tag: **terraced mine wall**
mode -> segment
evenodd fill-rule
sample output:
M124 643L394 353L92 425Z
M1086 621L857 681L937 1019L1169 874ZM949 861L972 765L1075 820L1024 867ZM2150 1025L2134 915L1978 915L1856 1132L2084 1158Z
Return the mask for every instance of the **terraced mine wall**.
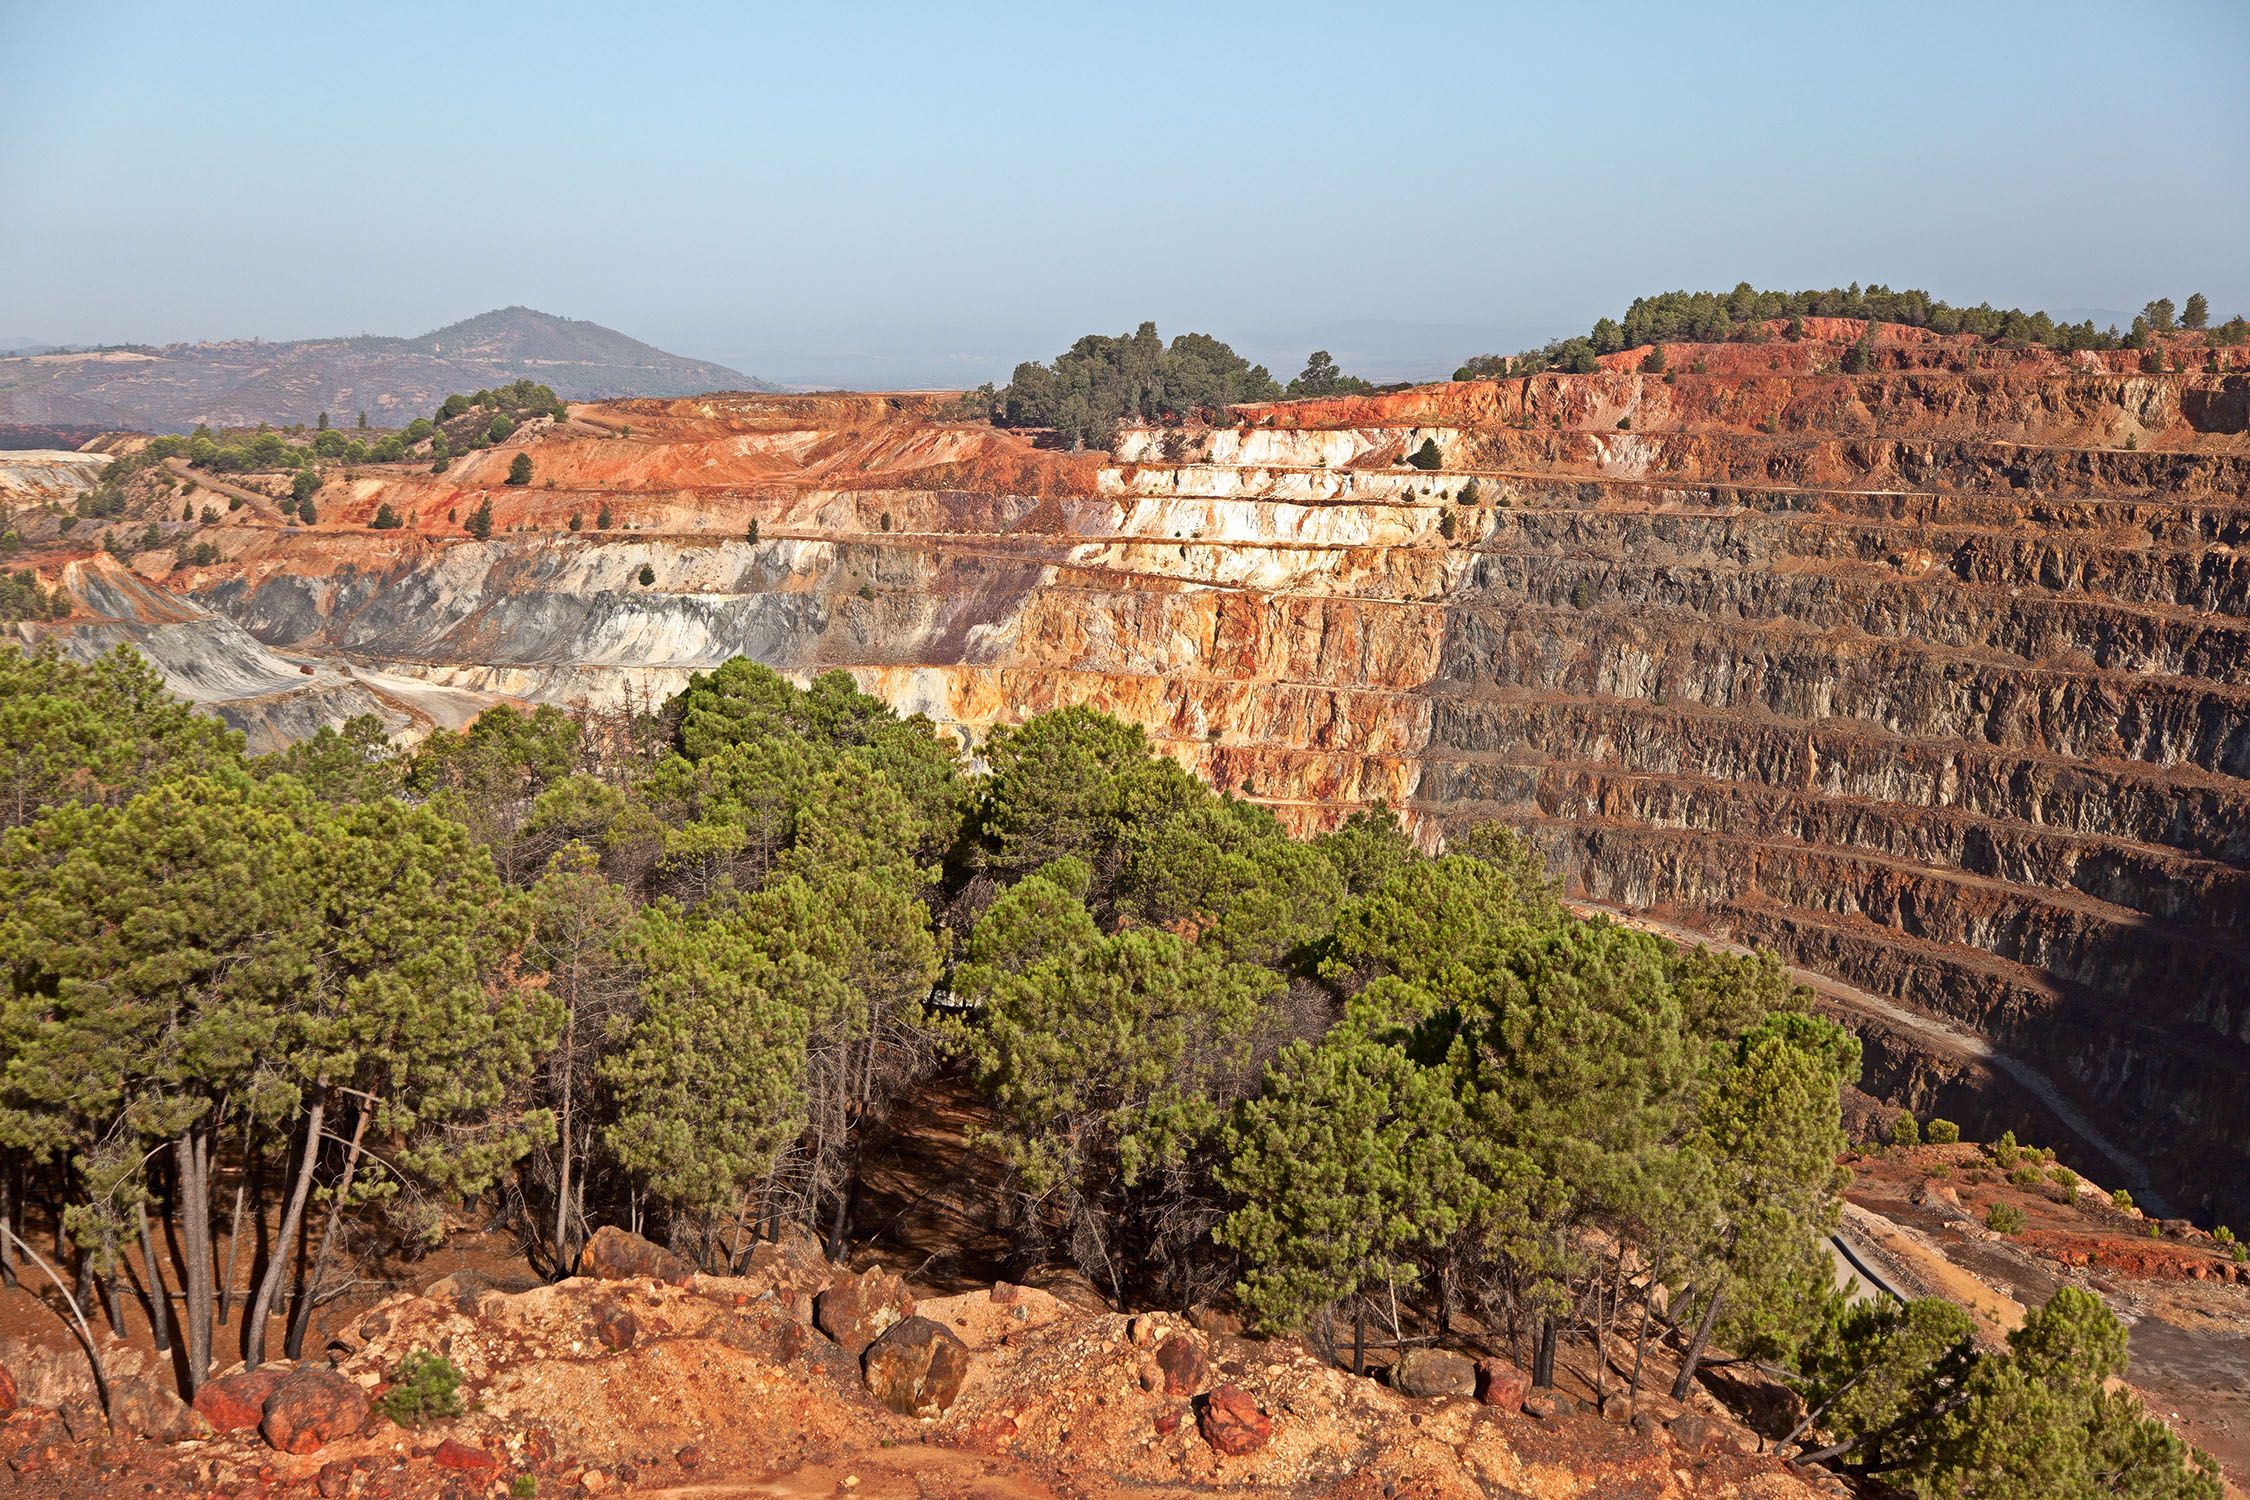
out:
M1615 356L1608 370L1238 410L1231 426L1127 429L1112 456L1050 453L1019 436L942 420L922 397L728 397L604 404L432 473L370 468L322 493L318 528L288 528L251 515L223 529L214 565L137 564L142 585L209 621L209 653L267 652L250 693L202 695L262 739L370 702L398 722L453 721L497 697L608 704L661 700L691 673L743 652L795 673L848 667L867 688L964 736L1062 703L1087 702L1142 722L1172 755L1306 828L1383 799L1432 841L1489 817L1534 837L1576 896L1718 938L1765 944L1840 985L1829 1001L1866 1030L1871 1088L1922 1108L2072 1147L2072 1110L2187 1211L2239 1217L2250 1201L2250 350L2176 350L2168 370L2138 352L2060 357L1881 329L1875 374L1836 373L1846 325L1799 343L1670 349L1668 376ZM1958 1056L1849 999L1846 986L1972 1035L2007 1061ZM532 454L533 485L501 484L515 451ZM489 499L496 527L480 542L461 520ZM366 529L380 503L407 517L404 531ZM1404 462L1429 442L1436 469Z

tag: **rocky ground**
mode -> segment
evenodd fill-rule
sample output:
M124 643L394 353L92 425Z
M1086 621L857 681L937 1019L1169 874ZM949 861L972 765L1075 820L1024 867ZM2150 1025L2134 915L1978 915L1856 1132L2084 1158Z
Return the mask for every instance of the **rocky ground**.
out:
M761 1247L744 1277L696 1276L647 1243L607 1231L568 1281L511 1293L468 1271L386 1299L337 1332L321 1360L229 1373L205 1386L192 1409L157 1397L155 1383L126 1376L120 1431L108 1434L59 1362L13 1354L36 1368L0 1430L0 1489L21 1496L317 1494L326 1497L643 1494L688 1496L1055 1497L1116 1493L1379 1496L1812 1496L1834 1482L1796 1472L1701 1394L1685 1408L1651 1395L1600 1414L1566 1396L1531 1392L1510 1365L1431 1353L1403 1362L1393 1388L1337 1370L1298 1341L1244 1338L1219 1316L1113 1315L1010 1284L919 1300L892 1272L830 1267L808 1242ZM463 1414L406 1427L382 1410L402 1361L427 1350L460 1369Z

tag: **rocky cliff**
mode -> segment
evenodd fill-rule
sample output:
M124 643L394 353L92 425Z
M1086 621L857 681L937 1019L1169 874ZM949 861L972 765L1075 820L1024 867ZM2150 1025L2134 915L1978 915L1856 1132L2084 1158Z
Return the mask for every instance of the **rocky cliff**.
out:
M1668 349L1667 374L1614 355L1605 370L1239 410L1234 425L1124 432L1113 457L1044 452L1020 436L942 420L922 397L737 397L610 403L432 473L369 467L321 494L319 527L289 529L246 512L192 531L221 554L201 567L142 553L140 580L210 621L210 655L240 654L229 628L330 696L247 693L229 714L268 739L353 703L378 703L397 720L454 717L495 696L614 704L658 698L737 652L798 672L845 666L869 689L968 736L1059 703L1088 702L1139 721L1179 759L1308 827L1385 799L1432 839L1484 817L1522 827L1548 851L1575 896L1713 936L1770 945L1840 986L1981 1038L2055 1101L1995 1068L1942 1064L1866 1006L1873 1088L1922 1104L1971 1102L2069 1148L2071 1114L2091 1122L2185 1210L2239 1215L2250 1194L2250 349L2055 355L1882 328L1871 374L1837 373L1855 324L1819 324L1805 341ZM91 613L128 586L108 562L77 574ZM461 524L487 499L496 524L479 542ZM529 450L533 484L502 484L515 451ZM406 529L367 529L385 503Z

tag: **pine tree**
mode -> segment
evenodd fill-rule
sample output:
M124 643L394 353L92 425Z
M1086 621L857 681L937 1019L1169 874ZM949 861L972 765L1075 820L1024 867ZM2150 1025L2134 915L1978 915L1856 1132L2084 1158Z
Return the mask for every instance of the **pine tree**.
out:
M490 500L486 497L472 513L465 527L469 534L481 541L489 539L492 529L494 517Z
M1355 1298L1409 1293L1420 1279L1424 1257L1472 1220L1488 1191L1472 1174L1461 1149L1468 1127L1446 1071L1421 1066L1404 1051L1405 1032L1385 1010L1386 1000L1409 1014L1427 1001L1393 979L1359 996L1347 1018L1317 1042L1293 1042L1273 1061L1260 1096L1238 1107L1222 1137L1220 1182L1240 1204L1215 1232L1217 1241L1241 1252L1249 1269L1237 1293L1260 1327L1276 1332L1297 1327Z
M602 1064L600 1076L621 1102L617 1118L602 1134L621 1165L659 1199L691 1218L716 1222L740 1213L804 1121L804 1047L811 1014L842 1004L842 981L800 952L768 953L741 923L690 918L658 906L645 911L632 938L634 959L644 973L640 1012L619 1053Z
M533 465L528 453L518 452L512 459L506 480L509 486L526 486L530 484L533 476Z

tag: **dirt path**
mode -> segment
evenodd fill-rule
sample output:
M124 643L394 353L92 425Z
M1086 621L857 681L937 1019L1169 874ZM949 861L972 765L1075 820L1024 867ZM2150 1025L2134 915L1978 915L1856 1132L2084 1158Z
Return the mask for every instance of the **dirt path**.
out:
M2116 1144L2064 1096L2044 1074L1969 1031L1816 972L1787 965L1791 977L1839 1007L1875 1017L1911 1032L1943 1053L1988 1064L2041 1102L2089 1148L2111 1163L2119 1175L2119 1181L2153 1217L2169 1217L2174 1211L2155 1187L2143 1162ZM1750 953L1749 947L1622 908L1595 903L1573 903L1582 913L1605 915L1628 926L1679 942L1740 954Z
M193 469L185 459L173 458L164 461L168 471L202 489L208 489L229 497L239 498L262 519L279 524L284 520L272 499L261 492L223 480Z

